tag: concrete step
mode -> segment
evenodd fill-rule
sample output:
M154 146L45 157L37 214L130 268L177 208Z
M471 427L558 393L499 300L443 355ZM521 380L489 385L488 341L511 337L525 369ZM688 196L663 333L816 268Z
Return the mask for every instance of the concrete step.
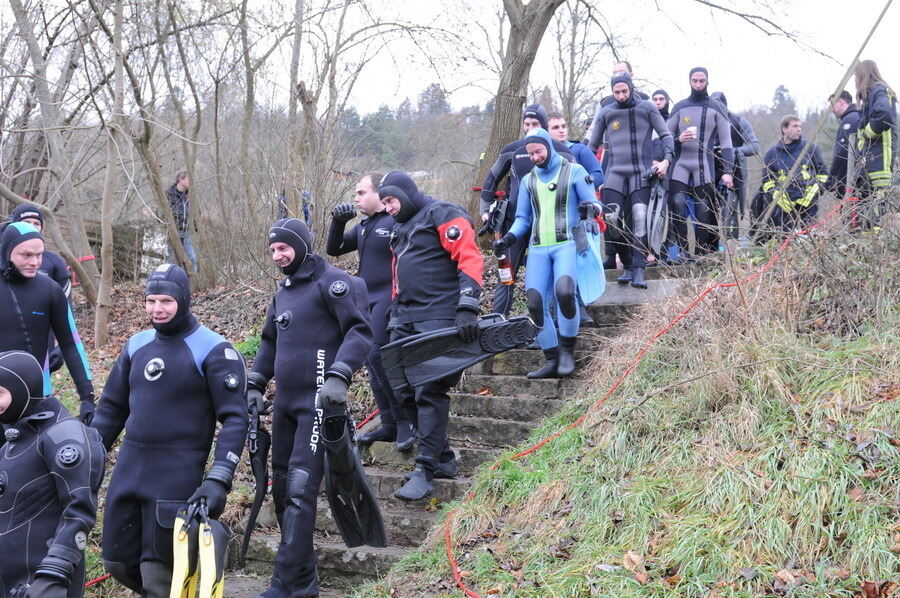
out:
M369 482L375 496L382 501L386 508L401 507L408 507L412 510L428 507L435 503L447 502L462 497L467 491L471 481L468 477L458 477L454 479L434 479L435 490L433 496L419 501L406 502L395 498L393 493L405 483L404 476L409 471L370 467L366 471Z
M451 414L462 417L470 417L520 421L527 422L537 422L559 410L564 405L563 400L544 398L535 399L523 397L510 397L464 393L453 393L451 397L450 410Z
M490 370L493 374L522 376L541 367L547 362L542 350L515 349L494 356ZM589 350L575 350L576 367L581 368L588 364L596 353Z
M475 394L483 393L492 394L496 396L507 396L537 398L558 398L563 390L568 393L578 388L583 382L575 378L561 379L545 379L529 380L523 376L503 375L483 375L465 374L457 388L459 392Z
M528 422L486 418L451 416L449 421L447 434L453 447L454 441L484 447L503 448L519 444L526 439L536 424Z
M362 461L368 465L385 468L396 468L405 472L413 470L416 453L415 449L405 452L396 451L394 443L377 442L368 447L360 447ZM460 475L466 476L471 475L478 466L485 462L493 460L496 451L469 447L453 447L456 452ZM451 412L453 410L451 394Z
M678 292L681 281L677 279L665 278L654 280L647 280L648 289L638 289L628 285L622 285L614 283L607 285L605 293L598 299L587 307L588 312L599 326L614 326L623 324L641 305L660 300Z
M383 548L374 548L366 546L349 548L337 541L317 537L315 541L320 580L340 578L340 585L371 580L386 573L395 562L410 551L409 547L390 546ZM254 535L251 541L244 571L265 577L270 576L274 559L280 540L280 533Z
M395 507L382 509L382 517L388 537L389 544L393 546L418 546L425 538L436 515L436 511L427 511L420 509L409 509ZM327 500L321 498L318 505L316 523L316 530L339 542L341 537Z
M699 276L709 271L708 267L703 266L696 264L688 264L673 266L665 265L661 264L656 266L645 268L645 280L654 280L666 278L689 278ZM624 274L624 270L620 269L614 269L612 270L605 270L606 280L615 284L616 279Z

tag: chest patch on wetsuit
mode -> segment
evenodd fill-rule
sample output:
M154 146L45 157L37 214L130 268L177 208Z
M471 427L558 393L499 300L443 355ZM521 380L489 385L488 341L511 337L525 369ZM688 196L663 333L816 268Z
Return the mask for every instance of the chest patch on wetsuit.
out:
M240 358L238 354L234 349L230 348L224 348L224 357L228 360L240 361Z
M688 124L692 121L691 117L687 116L686 116L682 118L682 120L684 124Z
M348 284L340 280L336 280L330 285L329 289L329 293L332 297L339 298L345 296L349 292L349 288Z
M621 127L621 123L618 121L613 121L610 126L614 130L619 130Z
M445 234L448 240L452 242L458 240L461 236L461 230L456 226L452 226L447 229Z
M71 445L66 445L59 449L56 456L57 463L63 467L67 468L71 468L77 465L82 460L82 450L78 446L70 444Z
M0 473L0 496L4 496L8 483L8 477L5 471Z
M383 238L387 238L391 236L391 232L389 229L383 228L377 228L374 232L377 237Z
M162 376L165 368L165 363L161 358L157 357L150 360L146 365L144 369L144 376L149 381L156 381Z

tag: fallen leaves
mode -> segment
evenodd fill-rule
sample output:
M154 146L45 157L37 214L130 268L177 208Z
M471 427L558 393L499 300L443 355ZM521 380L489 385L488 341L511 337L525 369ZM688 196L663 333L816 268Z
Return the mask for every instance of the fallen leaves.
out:
M649 582L649 576L646 571L643 557L631 550L629 550L623 557L623 567L627 570L632 573L632 577L640 583L645 584Z
M477 391L476 395L481 396L493 396L494 394L493 390L489 387L482 387Z
M861 487L856 486L849 489L846 493L847 497L856 502L858 502L862 499L863 495L863 491Z

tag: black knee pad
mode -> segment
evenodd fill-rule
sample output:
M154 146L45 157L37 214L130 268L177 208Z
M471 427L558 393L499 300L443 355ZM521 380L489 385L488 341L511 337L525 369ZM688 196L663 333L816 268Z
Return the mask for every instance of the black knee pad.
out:
M287 479L287 492L289 504L300 507L299 501L305 494L310 473L306 470L298 468L292 468L288 470Z
M103 560L105 570L117 581L134 592L140 593L142 588L139 570L135 567L130 567L124 563Z
M687 202L686 195L682 192L671 194L670 199L671 202L670 207L679 216L686 216Z
M543 298L537 289L532 288L527 290L526 295L528 311L532 319L539 328L542 328L544 324L544 317Z
M574 318L577 312L577 305L575 289L576 287L574 279L569 276L561 276L557 281L555 289L560 311L563 316L567 319Z

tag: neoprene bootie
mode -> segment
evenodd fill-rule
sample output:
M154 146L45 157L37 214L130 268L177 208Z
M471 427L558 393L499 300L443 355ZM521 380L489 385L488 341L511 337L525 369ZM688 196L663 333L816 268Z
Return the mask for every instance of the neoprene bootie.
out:
M561 378L570 376L575 371L575 363L574 350L576 337L560 337L559 355L557 372L557 376Z
M527 378L532 379L553 378L557 377L557 372L559 356L559 347L555 347L551 349L545 349L543 352L547 361L545 365L537 370L528 373Z
M396 447L398 451L403 452L409 451L414 445L416 438L416 432L415 428L411 422L404 420L397 420L396 424L397 428L396 437Z
M648 288L648 286L644 279L644 268L636 268L632 270L633 274L633 279L631 282L631 286L638 288L644 289Z
M407 483L393 494L396 498L407 501L411 501L423 499L433 494L434 488L433 484L425 470L421 465L417 465L415 469L410 473Z
M357 442L361 445L370 445L377 441L393 442L397 437L397 431L396 426L387 426L383 425L378 428L360 436Z
M617 284L626 284L630 283L633 279L633 270L629 268L630 269L625 269L623 274L616 279Z

